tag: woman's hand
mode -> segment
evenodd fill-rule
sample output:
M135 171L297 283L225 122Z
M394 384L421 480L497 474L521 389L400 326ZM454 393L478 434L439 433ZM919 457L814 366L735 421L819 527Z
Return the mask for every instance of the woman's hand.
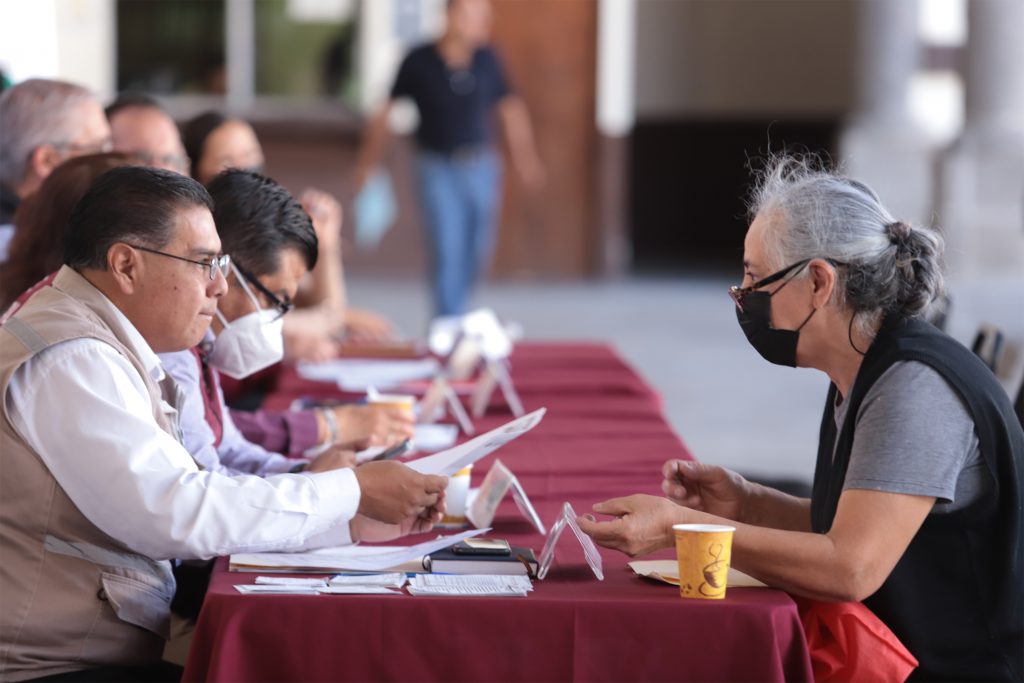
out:
M672 524L689 522L686 509L665 498L641 494L613 499L593 505L594 512L614 516L613 521L597 522L592 515L583 515L576 520L580 528L602 546L618 550L630 556L644 555L674 545Z
M672 500L680 505L717 516L736 521L743 521L745 506L751 490L751 484L738 474L721 467L692 461L670 460L663 465L662 491Z

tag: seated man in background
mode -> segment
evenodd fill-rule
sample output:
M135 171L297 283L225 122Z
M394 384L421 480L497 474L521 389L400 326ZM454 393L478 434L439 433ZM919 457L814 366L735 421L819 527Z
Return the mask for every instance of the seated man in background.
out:
M329 450L308 464L283 457L246 440L238 430L224 402L219 383L219 370L239 380L280 360L282 352L281 326L301 279L316 265L319 245L309 217L284 188L268 178L246 171L230 170L214 178L208 189L214 201L213 215L223 250L232 254L228 293L219 301L216 317L199 345L189 350L160 354L162 365L184 391L184 402L179 408L185 446L206 469L267 475L302 468L315 472L354 464L354 454ZM319 429L339 433L319 440L328 444L340 441L359 448L372 439L388 445L412 435L412 418L395 409L351 405L332 410L330 419L322 412L302 411L330 424ZM381 428L370 433L365 426L379 424Z
M159 665L174 585L168 558L204 558L244 551L297 550L428 529L441 514L446 477L424 476L396 462L370 463L357 469L260 477L201 471L178 440L177 411L180 390L163 372L156 354L190 348L203 337L226 290L227 258L222 256L206 190L187 177L155 169L125 166L103 173L77 205L70 220L64 264L50 286L40 289L0 329L0 472L0 545L5 550L0 577L0 670L7 681L76 672L85 680L173 679L176 674ZM357 513L369 520L364 528L356 519Z
M142 164L187 175L189 171L189 164L177 125L156 99L146 94L137 92L123 92L106 108L105 113L110 126L113 150L127 154Z
M285 323L286 352L289 358L308 360L323 360L336 356L338 351L337 338L342 335L357 339L381 340L393 336L391 324L374 313L348 306L344 283L341 232L343 218L340 204L328 194L318 190L306 189L299 199L313 220L322 254L319 266L300 290L297 302L298 309ZM183 124L183 141L192 163L191 172L194 178L207 185L221 171L231 168L262 171L265 161L263 151L253 128L244 120L227 117L215 111L208 111Z
M53 169L63 161L72 157L110 150L110 131L99 101L86 88L67 82L42 79L30 79L0 93L0 265L7 260L7 248L14 231L12 219L19 202L36 190Z

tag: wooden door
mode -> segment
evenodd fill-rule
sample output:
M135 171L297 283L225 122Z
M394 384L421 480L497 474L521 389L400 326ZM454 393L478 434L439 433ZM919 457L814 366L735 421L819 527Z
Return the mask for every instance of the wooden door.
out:
M510 164L506 164L498 250L492 271L498 277L577 277L594 273L599 266L596 262L597 225L595 188L597 179L596 78L597 0L494 0L493 40L502 57L514 87L522 95L529 109L540 154L548 171L546 187L533 195L525 191Z

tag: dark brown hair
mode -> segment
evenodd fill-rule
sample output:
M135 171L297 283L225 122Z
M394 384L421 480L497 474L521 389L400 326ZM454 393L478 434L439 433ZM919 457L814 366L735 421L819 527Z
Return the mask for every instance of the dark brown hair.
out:
M48 274L58 269L62 265L66 233L72 210L98 176L111 169L133 164L129 156L119 153L104 153L75 157L61 164L47 177L38 190L21 202L14 217L15 232L9 246L8 259L0 269L0 308L6 308L23 292Z

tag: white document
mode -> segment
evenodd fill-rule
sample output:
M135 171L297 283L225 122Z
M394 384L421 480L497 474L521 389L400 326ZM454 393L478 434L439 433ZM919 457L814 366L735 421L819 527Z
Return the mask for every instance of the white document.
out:
M413 439L413 445L416 450L426 452L434 452L449 448L457 442L459 429L457 425L447 424L416 424Z
M391 572L387 573L361 574L351 574L337 575L331 578L327 583L330 586L374 586L401 589L408 581L406 574L402 572Z
M317 587L307 586L266 585L242 584L233 586L239 593L246 594L280 594L303 595L317 595ZM323 585L320 587L327 587Z
M396 595L402 595L401 591L392 589L384 586L364 585L332 585L317 589L317 594L336 595L340 594L349 595L355 594Z
M255 580L255 584L266 585L289 586L322 587L327 585L327 580L323 578L303 578L272 576L257 576Z
M546 535L546 530L517 477L497 458L472 500L468 500L467 518L476 527L490 527L500 502L511 488L516 504L523 516L527 518L542 535Z
M467 466L472 464L493 452L502 446L534 428L542 419L546 411L545 407L533 412L448 450L407 463L409 467L421 473L450 476Z
M297 366L298 374L305 379L324 382L333 382L344 391L364 393L372 386L381 389L392 389L405 382L432 378L440 368L439 362L432 358L425 359L392 359L388 360L368 359L337 359L321 363L300 362Z
M547 574L553 562L555 554L555 548L562 532L566 526L570 527L583 548L586 561L597 578L603 581L603 561L592 539L581 531L576 521L577 516L570 503L564 501L561 515L552 526L551 532L540 555L539 562L538 578L543 579Z
M478 529L441 537L411 546L347 546L321 549L307 552L289 553L255 553L235 554L230 557L230 566L232 571L255 571L310 572L357 571L378 572L397 568L401 570L422 571L422 557L447 547L462 540L485 533L488 529Z
M411 595L458 596L484 596L525 597L533 588L532 583L527 576L467 575L448 575L420 574L413 578L408 589Z

